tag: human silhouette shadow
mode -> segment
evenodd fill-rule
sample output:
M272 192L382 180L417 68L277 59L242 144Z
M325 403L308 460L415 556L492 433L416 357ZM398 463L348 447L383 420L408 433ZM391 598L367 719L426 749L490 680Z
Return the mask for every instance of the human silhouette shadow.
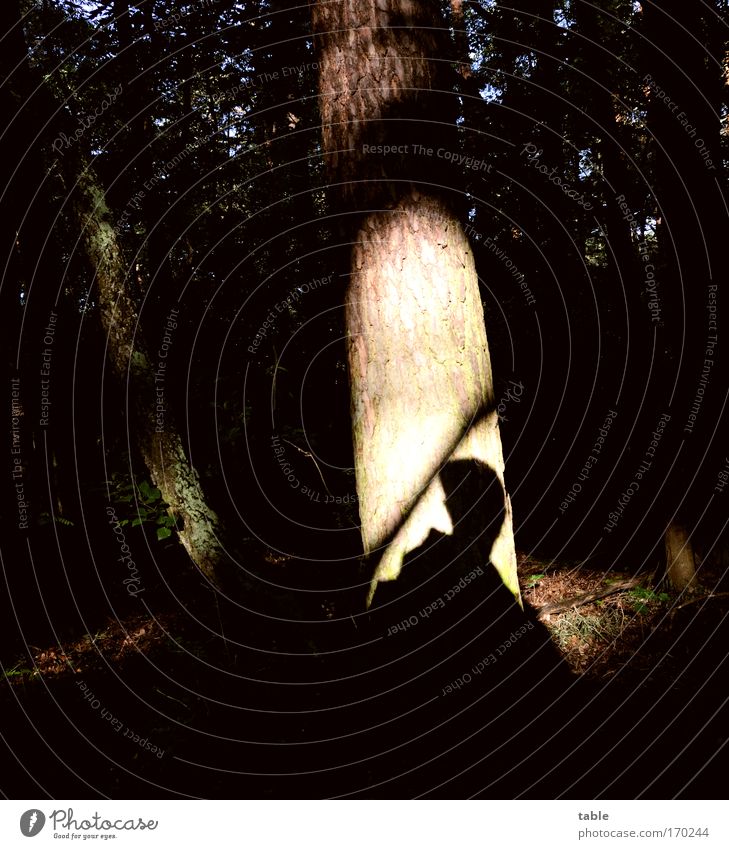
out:
M547 632L530 611L524 611L495 569L489 555L505 521L505 491L492 468L472 459L449 462L439 473L453 527L452 535L432 531L424 543L406 557L398 580L381 583L375 592L370 616L377 668L373 680L381 696L382 738L392 749L378 763L378 772L389 777L377 792L407 797L432 792L442 783L445 795L473 793L485 776L498 779L501 794L518 793L528 780L529 766L507 779L500 776L505 761L530 763L535 737L521 732L546 728L544 717L533 723L544 707L557 703L569 677ZM471 778L456 778L463 772Z
M380 582L374 595L372 616L375 631L384 631L383 638L398 645L398 652L410 647L432 644L427 665L433 666L435 657L445 657L483 647L516 626L521 627L527 619L514 596L505 586L490 558L492 547L502 529L505 518L505 492L497 475L490 467L475 460L450 461L439 474L446 498L445 502L453 527L452 535L433 530L423 544L405 557L400 575L395 581ZM464 654L457 662L462 665Z

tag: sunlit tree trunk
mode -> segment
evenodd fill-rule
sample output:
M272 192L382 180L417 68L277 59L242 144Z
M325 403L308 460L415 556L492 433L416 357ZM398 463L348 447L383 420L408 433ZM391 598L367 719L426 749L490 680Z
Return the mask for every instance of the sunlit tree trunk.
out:
M373 586L397 578L405 555L422 545L432 528L447 535L454 532L438 471L450 460L472 459L491 467L503 488L504 463L493 396L493 383L483 313L473 255L455 210L458 200L458 172L444 155L458 153L451 71L439 58L453 55L438 3L403 0L345 0L314 3L313 20L319 48L320 96L324 150L341 209L352 213L357 222L346 307L356 479L364 548L375 565ZM510 504L503 489L503 510L489 557L508 588L519 598Z

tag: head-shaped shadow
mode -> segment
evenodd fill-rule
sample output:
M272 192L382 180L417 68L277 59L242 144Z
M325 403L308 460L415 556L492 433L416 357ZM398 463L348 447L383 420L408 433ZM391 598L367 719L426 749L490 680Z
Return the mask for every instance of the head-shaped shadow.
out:
M392 693L399 710L431 704L423 713L424 727L437 725L436 716L447 716L455 709L469 711L477 724L502 710L510 712L518 725L535 707L524 695L536 686L538 692L546 680L560 689L565 679L559 674L560 660L547 631L529 611L524 611L502 581L490 559L491 550L505 520L505 491L494 470L475 460L450 461L439 473L454 531L451 535L432 531L425 543L406 557L399 579L378 585L371 612L373 633L378 639L383 689Z
M438 632L446 626L451 629L477 609L481 627L504 618L524 617L513 595L504 585L490 558L492 548L502 529L505 517L505 492L497 475L490 467L476 460L457 460L447 463L439 473L446 498L445 502L453 527L453 534L444 534L433 530L423 544L405 557L402 570L397 580L379 583L374 598L374 618L394 626L403 621L411 623L414 616L419 621L399 631L419 633L418 642L422 641L425 631Z

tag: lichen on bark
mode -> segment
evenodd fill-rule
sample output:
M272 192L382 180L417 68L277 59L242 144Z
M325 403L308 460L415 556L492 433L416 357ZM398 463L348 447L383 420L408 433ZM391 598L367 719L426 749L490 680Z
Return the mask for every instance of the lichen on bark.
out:
M93 269L98 290L100 319L107 337L107 351L117 378L126 389L131 442L135 444L149 472L151 480L159 490L177 524L180 541L197 567L214 585L221 586L223 570L227 573L230 560L221 542L220 523L216 514L207 504L198 474L190 462L170 411L166 415L164 429L159 433L155 419L155 385L151 359L141 334L138 312L128 288L128 270L118 237L111 223L112 219L103 191L91 170L86 167L77 178L74 197L74 207L89 263Z

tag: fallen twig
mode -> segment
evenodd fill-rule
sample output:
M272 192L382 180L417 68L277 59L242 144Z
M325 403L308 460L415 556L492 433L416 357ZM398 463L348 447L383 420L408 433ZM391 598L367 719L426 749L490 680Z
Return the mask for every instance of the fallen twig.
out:
M684 602L676 607L676 611L687 606L704 600L725 597L729 597L729 592L722 592L718 593L710 592L710 593L702 595Z
M641 576L631 579L615 583L601 589L576 596L568 599L564 599L557 602L544 604L537 607L539 616L565 612L569 610L598 600L614 594L626 591L640 585L642 581Z

